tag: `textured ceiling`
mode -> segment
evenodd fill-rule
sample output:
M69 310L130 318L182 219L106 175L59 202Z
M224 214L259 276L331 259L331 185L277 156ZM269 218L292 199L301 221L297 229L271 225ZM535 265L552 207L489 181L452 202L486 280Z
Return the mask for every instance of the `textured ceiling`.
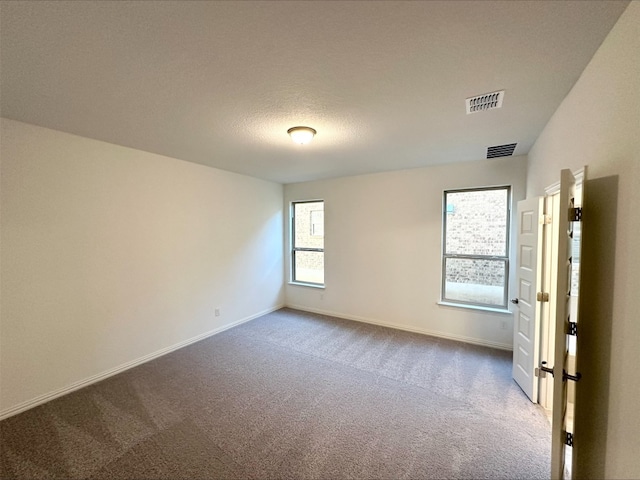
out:
M285 183L486 158L487 146L518 142L515 154L526 154L550 117L564 98L628 3L609 0L568 2L400 2L259 1L255 2L86 2L2 1L0 15L0 114L5 117L202 164ZM465 97L505 89L504 108L466 116ZM285 132L293 125L310 125L319 131L312 145L294 145Z

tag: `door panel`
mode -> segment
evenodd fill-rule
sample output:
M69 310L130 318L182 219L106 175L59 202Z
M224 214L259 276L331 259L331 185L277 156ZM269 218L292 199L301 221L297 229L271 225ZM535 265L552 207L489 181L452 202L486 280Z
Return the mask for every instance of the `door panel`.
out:
M542 230L540 221L543 205L543 198L534 198L518 202L518 229L516 267L517 279L517 299L515 315L514 342L513 377L532 402L538 402L538 380L533 373L539 362L539 326L540 320L538 304L536 297L537 289L541 282L541 266L539 261L542 251Z
M536 301L532 297L532 289L533 291L532 284L528 281L520 278L520 286L518 294L519 294L519 302L521 302L526 306L533 307Z
M520 312L518 315L518 325L519 333L523 336L529 339L529 333L531 330L531 319L524 314Z
M576 458L574 449L566 445L566 432L573 434L574 385L568 388L568 382L573 381L565 379L565 372L573 375L577 359L574 337L569 334L570 321L577 323L579 313L576 307L579 303L577 298L578 286L575 278L572 286L573 257L579 258L580 242L574 242L574 223L571 219L570 213L576 205L575 179L570 170L562 170L559 196L560 210L558 221L559 236L557 245L558 251L555 326L555 357L553 371L553 407L552 430L551 479L564 479L566 473L571 476L571 463L575 464ZM586 180L586 166L584 171L582 196L584 194L584 180Z

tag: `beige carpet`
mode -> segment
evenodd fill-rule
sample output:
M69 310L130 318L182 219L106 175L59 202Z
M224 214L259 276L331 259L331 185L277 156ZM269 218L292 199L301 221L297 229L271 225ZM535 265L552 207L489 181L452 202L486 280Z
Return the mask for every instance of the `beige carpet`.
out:
M399 479L490 478L547 478L549 473L550 430L544 417L511 380L511 353L328 317L283 309L240 326L19 415L0 422L0 473L3 478L369 478Z

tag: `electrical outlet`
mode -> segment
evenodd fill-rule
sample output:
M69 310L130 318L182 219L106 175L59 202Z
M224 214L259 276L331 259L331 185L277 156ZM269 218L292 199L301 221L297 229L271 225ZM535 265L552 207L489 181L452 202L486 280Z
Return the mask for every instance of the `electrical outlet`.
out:
M324 299L324 295L322 292L320 295L320 300L323 301Z
M506 320L502 320L501 323L501 328L502 330L506 330L507 328L507 322Z
M220 309L218 308L216 308L214 312L215 312L215 316L218 317L220 316Z

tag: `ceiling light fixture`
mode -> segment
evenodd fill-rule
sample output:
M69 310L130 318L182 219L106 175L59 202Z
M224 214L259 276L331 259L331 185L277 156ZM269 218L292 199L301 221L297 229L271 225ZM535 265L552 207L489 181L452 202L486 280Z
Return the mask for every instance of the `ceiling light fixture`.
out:
M302 126L297 126L291 128L286 131L291 137L294 142L300 144L306 144L310 142L318 131L310 127Z

